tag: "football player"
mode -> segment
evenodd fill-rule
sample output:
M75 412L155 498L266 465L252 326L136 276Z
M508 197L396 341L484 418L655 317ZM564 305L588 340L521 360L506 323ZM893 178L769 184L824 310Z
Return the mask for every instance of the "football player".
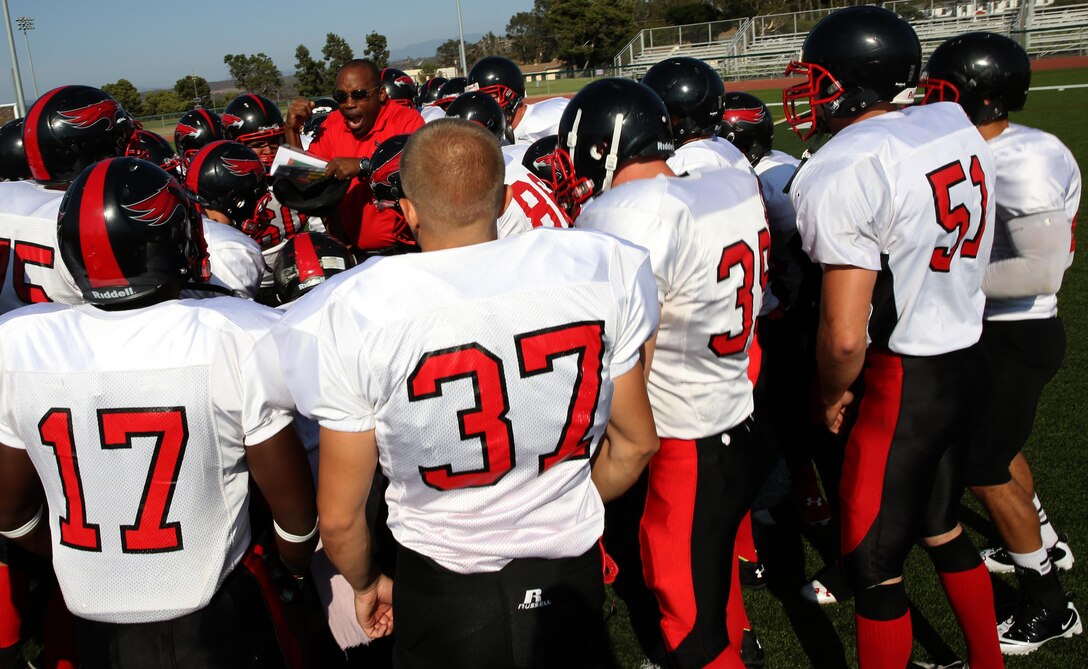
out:
M305 570L317 539L314 488L301 447L291 428L291 402L268 337L278 313L241 299L178 300L182 282L207 277L200 217L176 181L155 165L129 157L102 160L83 171L64 196L58 226L59 253L88 305L36 305L0 319L0 375L5 389L0 411L0 530L23 545L51 555L60 587L75 618L76 643L84 666L245 666L252 662L271 667L298 666L298 656L277 642L276 601L265 597L259 584L260 560L249 554L248 487L251 475L273 511L280 558L293 571Z
M282 362L302 412L321 422L319 503L323 547L354 589L359 623L372 638L395 631L394 663L404 667L612 666L602 615L602 501L617 497L633 483L658 445L643 381L640 351L658 322L653 282L645 252L609 236L582 231L537 230L498 241L496 223L503 197L503 159L494 137L476 124L445 118L423 127L408 140L400 168L406 196L400 203L424 253L371 260L364 268L334 277L297 302L276 329ZM389 478L390 528L399 545L395 586L374 565L363 507L377 464Z
M439 99L439 90L448 80L443 77L434 77L420 85L417 100L419 105L418 110L426 123L444 117L444 110L436 104Z
M25 150L23 145L22 132L24 118L17 118L0 126L0 180L7 181L17 181L31 178Z
M661 97L669 112L676 152L668 161L670 169L678 175L690 169L703 169L728 166L750 171L750 164L745 156L733 145L716 134L721 126L724 107L725 87L718 73L702 60L688 57L672 57L657 63L648 70L641 81Z
M922 56L918 38L909 23L884 8L861 6L839 10L820 21L808 34L798 59L786 71L804 80L782 91L786 119L800 135L827 134L831 137L798 171L791 188L804 250L824 271L817 348L821 417L831 432L845 431L848 410L857 416L849 435L840 490L842 563L855 595L859 666L863 669L906 666L910 658L913 632L902 575L905 560L915 542L925 546L964 633L972 669L1004 667L994 628L995 612L990 580L976 549L957 521L963 482L959 464L982 427L980 405L988 391L985 355L979 346L984 298L981 285L992 243L995 166L990 151L960 109L950 104L900 108L912 103ZM863 380L864 393L855 399L857 381Z
M950 99L962 107L994 153L997 181L991 196L997 214L992 258L983 280L986 303L981 342L989 357L994 381L988 442L970 458L968 482L991 516L1007 547L982 551L988 569L998 572L1015 571L1028 600L1001 628L1001 649L1008 654L1029 653L1051 639L1072 636L1083 629L1078 613L1059 582L1057 572L1072 567L1073 554L1048 521L1036 494L1031 471L1021 451L1029 436L1042 390L1060 368L1067 342L1057 310L1057 296L1065 270L1073 263L1073 231L1081 194L1081 174L1072 153L1054 135L1008 121L1008 113L1023 110L1031 77L1030 60L1022 47L1007 37L992 33L969 33L950 39L936 48L923 71L924 103Z
M351 184L338 209L341 237L351 248L363 250L382 249L399 244L412 243L411 234L392 214L375 210L366 175L373 152L381 142L395 135L410 133L423 125L422 117L413 108L391 103L382 84L380 70L369 60L352 60L345 64L337 74L336 89L332 96L339 105L338 113L330 114L318 130L308 148L309 152L328 161L326 174ZM313 103L303 97L291 101L288 112L286 134L288 145L301 146L298 134L299 130L312 113Z
M506 168L505 184L506 192L503 211L498 221L498 233L501 238L527 231L536 227L570 227L569 219L555 201L549 186L506 150L512 146L502 146ZM462 94L450 104L446 112L448 117L459 118L479 123L495 136L501 145L506 142L506 120L501 108L492 97L480 90Z
M174 132L174 145L181 162L178 172L183 176L190 161L199 149L212 142L225 139L221 118L214 111L202 108L197 108L187 112L179 119Z
M592 82L572 99L560 122L554 165L557 172L556 194L573 212L582 207L574 226L607 232L649 249L662 314L661 326L650 346L648 388L662 448L651 463L641 525L641 547L646 581L657 597L662 614L660 625L671 667L743 666L739 644L729 642L726 610L733 567L733 541L772 461L754 420L748 353L755 318L762 304L769 235L758 185L748 169L694 172L678 179L665 162L674 154L669 112L651 88L629 80L614 78Z
M125 151L125 155L142 159L158 165L165 171L176 179L180 179L180 159L172 145L159 135L142 129L137 129L134 133L129 145Z
M413 79L404 72L395 68L387 67L381 69L380 76L382 86L390 103L400 105L412 109L416 109L416 103L418 95L418 89Z
M510 141L524 148L541 138L556 133L559 121L569 101L566 97L558 96L531 104L525 103L525 86L524 75L516 63L502 56L488 56L475 63L467 75L468 90L479 90L493 96L503 109L510 129Z

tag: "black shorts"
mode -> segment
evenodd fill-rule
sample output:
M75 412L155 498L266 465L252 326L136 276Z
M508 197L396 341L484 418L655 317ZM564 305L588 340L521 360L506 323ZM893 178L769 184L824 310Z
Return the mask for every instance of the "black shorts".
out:
M245 563L259 558L249 555L226 578L206 607L176 619L152 623L120 624L91 621L73 616L74 635L81 669L148 669L283 669L299 666L299 657L284 652L277 630L282 628L282 621L278 619L278 608L270 607L265 585Z
M603 617L604 590L600 547L596 544L582 555L568 559L516 559L495 573L460 574L446 569L429 558L400 546L392 603L395 617L394 666L401 669L442 667L446 669L605 668L614 667Z
M981 341L990 363L993 377L993 387L988 424L987 439L980 442L978 448L972 449L968 471L968 484L974 486L1000 485L1010 481L1009 464L1025 445L1030 435L1042 391L1060 368L1066 349L1066 340L1061 318L1056 318L1012 321L985 321Z
M856 422L849 435L840 489L842 526L841 543L844 570L853 588L867 588L902 575L903 564L913 545L923 537L936 536L952 530L958 522L958 504L964 488L963 471L972 441L981 433L989 390L988 369L979 345L958 351L931 357L909 357L870 349L863 374L864 387Z

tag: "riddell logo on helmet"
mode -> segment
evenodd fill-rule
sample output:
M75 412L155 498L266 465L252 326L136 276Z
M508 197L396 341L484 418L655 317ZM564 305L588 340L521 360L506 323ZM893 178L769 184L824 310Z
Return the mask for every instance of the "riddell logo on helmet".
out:
M221 120L224 127L233 128L237 127L238 128L242 127L244 120L240 117L230 114L222 114Z
M117 103L111 100L102 100L102 101L78 108L57 111L64 124L80 129L88 129L103 120L107 122L107 130L113 127L119 110Z
M122 289L106 290L90 290L92 297L99 300L112 299L127 297L134 295L134 289L131 287L127 287Z

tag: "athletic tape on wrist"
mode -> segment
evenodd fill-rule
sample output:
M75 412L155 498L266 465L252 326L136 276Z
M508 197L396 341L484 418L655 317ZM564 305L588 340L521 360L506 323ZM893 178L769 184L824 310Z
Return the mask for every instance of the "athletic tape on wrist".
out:
M303 543L308 541L316 536L318 532L318 522L316 521L312 530L307 535L297 535L286 532L283 528L279 526L277 522L273 520L274 529L277 535L284 540L290 543Z
M34 531L41 521L44 515L44 506L42 506L33 517L24 525L16 529L9 531L0 531L0 536L12 540L18 539L27 535Z

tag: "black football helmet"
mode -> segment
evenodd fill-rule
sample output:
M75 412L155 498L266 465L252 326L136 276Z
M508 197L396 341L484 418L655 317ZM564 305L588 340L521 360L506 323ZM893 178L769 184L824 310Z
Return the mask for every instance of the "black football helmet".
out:
M553 186L556 179L556 174L553 166L554 156L558 140L558 135L548 135L532 143L528 148L523 156L522 165L545 183Z
M179 172L180 160L173 147L166 140L156 133L140 129L135 131L124 155L143 159L158 165L175 179L180 178Z
M439 88L448 81L445 77L434 77L420 86L417 99L417 103L421 106L433 104L439 99Z
M787 121L803 140L818 132L827 132L826 117L846 119L857 116L878 102L912 104L919 75L921 55L919 39L910 24L889 10L874 6L854 6L837 11L821 20L806 37L798 60L790 61L786 75L802 75L806 80L783 90L784 113Z
M403 150L409 138L409 134L402 134L391 137L380 144L375 150L371 158L371 172L369 180L376 208L380 211L391 209L403 215L399 202L404 195L400 174L400 161Z
M380 74L381 84L386 93L389 102L414 109L418 91L414 80L404 72L394 68L387 67L382 69Z
M467 77L468 90L478 90L492 96L499 103L509 122L518 108L523 103L525 96L524 76L517 64L507 58L499 56L488 56L477 62L470 70Z
M467 84L467 79L464 77L455 77L446 81L438 90L437 99L434 104L445 111L454 100L465 91Z
M254 236L265 227L258 215L270 198L265 170L256 153L240 142L221 140L208 145L199 151L191 162L185 178L184 185L202 207L220 212L229 217L234 225L250 236Z
M931 55L921 75L920 85L925 95L922 104L940 101L957 101L975 125L1006 118L1009 112L1021 111L1024 107L1031 78L1031 65L1027 53L1018 43L1002 35L986 32L977 32L960 35L945 41Z
M201 148L213 142L225 139L222 123L218 114L211 110L202 108L197 108L185 113L179 120L174 130L174 145L184 168Z
M12 181L29 179L31 175L22 139L23 117L8 122L0 127L0 180Z
M58 246L61 257L87 302L97 305L121 305L150 298L179 279L204 283L210 279L201 217L178 182L153 163L135 158L121 157L98 162L84 170L71 185L61 201L58 222Z
M296 235L289 239L280 252L273 269L273 277L277 299L280 304L286 304L296 299L333 276L355 265L355 258L346 246L326 235L314 232L304 232Z
M323 97L312 100L313 103L312 114L316 115L333 113L331 112L338 110L339 106L335 100L329 97Z
M772 149L774 128L774 124L770 109L758 98L745 92L731 92L726 95L722 126L718 134L730 142L746 155L750 163L754 166Z
M59 185L71 182L88 166L100 160L123 155L135 128L133 120L117 101L101 90L89 86L74 85L59 87L48 92L35 101L28 111L23 127L23 143L32 179L47 185Z
M675 141L681 144L689 140L709 137L718 131L721 124L725 92L725 87L718 73L703 61L688 57L672 57L657 63L647 71L641 82L653 90L664 102L669 114Z
M661 99L649 87L625 78L606 78L587 84L568 104L559 123L557 146L553 163L553 193L574 220L582 202L610 189L615 170L625 161L634 158L656 157L664 159L674 155L674 146L667 109Z
M480 124L502 141L506 135L507 121L502 109L496 101L488 94L481 91L472 91L461 94L446 108L446 116L452 118L459 118Z
M274 102L263 96L255 94L244 94L234 99L225 109L221 117L226 139L245 143L265 141L281 143L284 135L284 121L280 111ZM271 153L266 156L262 154L262 161L268 168L275 156Z

